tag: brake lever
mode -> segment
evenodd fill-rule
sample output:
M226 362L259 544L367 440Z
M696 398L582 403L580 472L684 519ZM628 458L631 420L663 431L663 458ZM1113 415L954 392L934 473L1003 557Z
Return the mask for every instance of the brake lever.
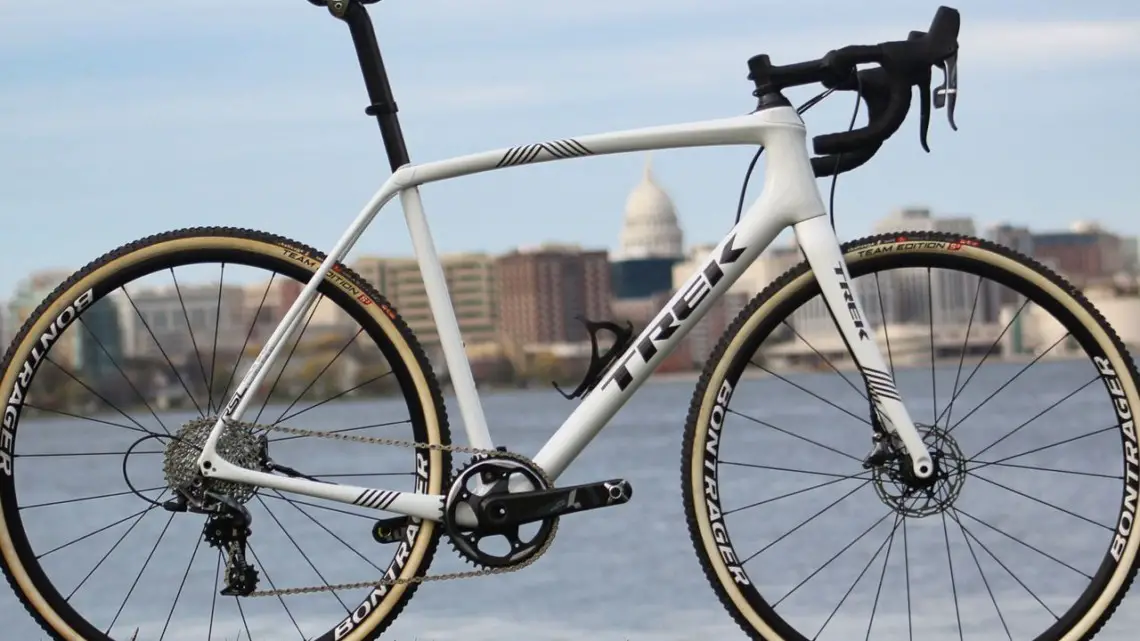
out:
M954 118L957 95L957 52L947 58L939 67L943 71L944 81L934 93L933 104L936 109L946 108L949 124L953 130L958 131Z
M930 152L927 139L927 135L930 122L931 110L931 87L932 75L929 67L926 67L920 74L920 78L917 83L920 93L920 142L923 149L928 153Z
M927 139L930 120L931 92L930 87L932 80L931 66L923 65L921 69L913 69L911 78L912 82L920 89L920 142L923 149L928 153L930 152ZM908 41L913 41L923 39L927 34L921 31L911 31L908 36Z

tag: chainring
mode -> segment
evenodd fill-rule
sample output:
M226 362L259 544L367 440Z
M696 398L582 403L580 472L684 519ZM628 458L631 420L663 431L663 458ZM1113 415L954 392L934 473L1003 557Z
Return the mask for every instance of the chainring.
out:
M537 490L549 489L552 485L541 469L532 463L525 463L515 458L478 455L459 471L452 483L445 502L443 524L453 548L463 558L476 567L501 568L519 565L544 550L557 528L558 517L538 521L538 530L528 537L520 533L520 525L496 531L481 531L477 528L469 528L458 525L456 518L460 511L471 513L477 503L486 498L510 492L509 483L512 476L520 474ZM508 544L507 552L500 554L485 549L481 546L487 539L504 538Z

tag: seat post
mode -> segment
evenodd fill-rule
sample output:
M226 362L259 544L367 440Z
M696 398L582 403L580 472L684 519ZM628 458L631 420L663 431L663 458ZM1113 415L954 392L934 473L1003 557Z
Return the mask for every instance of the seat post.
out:
M410 162L409 155L397 114L397 108L371 20L367 10L359 0L329 0L327 5L333 16L344 21L349 27L371 104L366 109L367 114L376 118L383 138L390 165L393 171Z

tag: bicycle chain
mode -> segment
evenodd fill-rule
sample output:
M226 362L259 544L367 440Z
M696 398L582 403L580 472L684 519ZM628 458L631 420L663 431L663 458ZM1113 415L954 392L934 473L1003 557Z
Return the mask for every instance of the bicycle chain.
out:
M420 584L433 581L442 581L510 573L526 568L543 556L549 548L557 532L559 521L555 518L550 534L545 542L534 555L517 565L503 567L481 568L473 570L393 579L382 578L378 580L341 584L253 591L248 597L277 597L301 594L370 588L403 584ZM381 445L465 454L482 455L519 461L539 474L549 488L554 485L543 471L528 458L522 455L502 450L489 450L465 446L422 443L397 439L370 437L317 431L291 427L247 424L234 421L234 425L263 430L281 432L298 436L306 436Z

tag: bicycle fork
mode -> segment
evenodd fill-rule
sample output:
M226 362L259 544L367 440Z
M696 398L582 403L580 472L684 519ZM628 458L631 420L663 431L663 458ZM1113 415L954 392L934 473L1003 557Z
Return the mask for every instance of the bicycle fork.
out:
M901 445L912 462L914 475L920 479L930 478L934 471L933 461L905 406L882 356L874 330L868 323L857 293L853 286L838 240L825 214L798 223L793 226L797 241L819 283L827 307L863 378L873 411L872 422L880 425L885 433L874 435L875 447L866 462L873 463L882 458L888 447Z

